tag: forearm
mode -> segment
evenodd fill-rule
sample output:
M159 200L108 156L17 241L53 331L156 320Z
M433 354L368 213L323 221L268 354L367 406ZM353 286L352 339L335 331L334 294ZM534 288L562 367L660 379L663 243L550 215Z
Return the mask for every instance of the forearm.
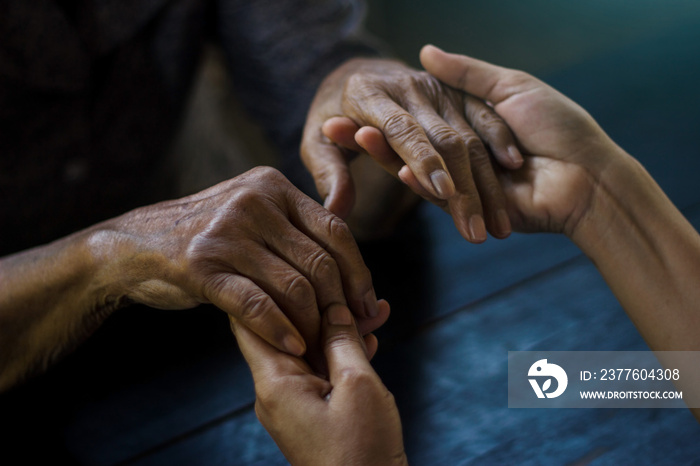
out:
M91 231L85 231L52 243L0 259L0 365L0 392L5 390L32 375L41 372L84 340L119 304L119 298L110 299L110 294L99 280L98 266L90 247Z
M573 241L592 259L629 316L653 350L700 350L700 240L700 236L672 203L642 166L619 149L618 159L601 175L589 211L580 221L572 236Z

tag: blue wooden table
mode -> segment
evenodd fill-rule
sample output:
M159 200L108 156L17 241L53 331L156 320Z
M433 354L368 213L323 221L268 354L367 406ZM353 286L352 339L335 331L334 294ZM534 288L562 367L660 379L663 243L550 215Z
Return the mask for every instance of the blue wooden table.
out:
M564 238L556 235L515 235L504 241L492 239L479 246L464 243L445 214L430 205L422 205L391 240L362 246L379 294L392 302L392 319L379 333L380 351L373 363L399 404L409 458L413 465L504 464L700 464L700 426L685 409L508 409L507 404L507 351L643 350L648 349L589 260ZM0 464L38 464L45 461L92 465L286 464L284 459L254 416L252 381L223 315L215 309L206 307L178 312L133 308L116 313L83 347L44 376L0 398L0 453L21 457ZM585 106L618 143L642 162L696 227L700 227L700 131L700 28L678 31L543 78Z

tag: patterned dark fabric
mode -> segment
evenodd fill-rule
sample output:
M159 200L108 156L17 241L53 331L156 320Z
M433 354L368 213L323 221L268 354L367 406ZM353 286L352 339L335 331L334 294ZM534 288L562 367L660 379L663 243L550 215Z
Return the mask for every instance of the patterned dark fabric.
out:
M298 161L299 136L308 106L321 79L342 61L353 56L374 54L374 49L358 38L357 29L363 14L362 4L354 0L55 0L10 0L0 3L0 245L0 255L42 244L140 205L151 203L171 195L167 182L159 171L160 161L175 133L205 41L217 41L225 52L236 91L250 115L260 122L283 153L284 167L299 185L307 182Z

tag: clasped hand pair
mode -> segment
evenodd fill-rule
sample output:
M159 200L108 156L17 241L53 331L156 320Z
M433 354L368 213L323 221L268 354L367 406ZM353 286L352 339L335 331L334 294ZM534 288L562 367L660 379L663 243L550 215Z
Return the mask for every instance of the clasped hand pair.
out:
M395 62L363 60L350 62L331 75L322 86L311 109L304 135L303 156L329 209L342 217L349 214L353 203L353 186L348 167L351 154L364 152L418 194L450 212L462 236L475 243L487 239L483 223L494 236L505 237L511 230L561 232L573 237L592 209L595 191L607 168L626 158L586 111L558 92L524 72L506 69L464 56L448 54L428 45L421 51L421 61L430 74L411 71ZM373 339L370 352L363 352L350 314L334 306L324 312L322 345L329 369L328 378L315 374L302 359L275 350L240 325L232 325L242 350L251 366L256 386L258 416L292 464L405 464L397 406L367 361L377 347Z

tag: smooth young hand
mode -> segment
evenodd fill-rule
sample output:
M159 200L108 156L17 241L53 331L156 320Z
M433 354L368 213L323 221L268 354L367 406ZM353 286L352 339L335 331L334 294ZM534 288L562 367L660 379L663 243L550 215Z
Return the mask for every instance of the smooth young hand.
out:
M521 231L563 232L571 235L581 219L590 207L595 189L607 167L627 157L584 109L556 90L525 72L500 67L466 56L446 53L433 46L425 46L421 52L421 61L426 70L445 83L488 102L512 130L525 156L525 163L518 171L501 170L500 179L507 198L510 219L515 229Z
M376 349L376 340L371 334L362 340L350 311L343 305L332 305L324 314L322 321L322 344L329 371L328 379L317 376L304 360L279 351L232 319L232 328L242 352L250 366L255 383L257 416L291 464L307 466L322 465L407 465L402 436L402 429L398 411L392 395L383 384L369 363L368 354L372 355ZM389 306L380 300L380 307Z

